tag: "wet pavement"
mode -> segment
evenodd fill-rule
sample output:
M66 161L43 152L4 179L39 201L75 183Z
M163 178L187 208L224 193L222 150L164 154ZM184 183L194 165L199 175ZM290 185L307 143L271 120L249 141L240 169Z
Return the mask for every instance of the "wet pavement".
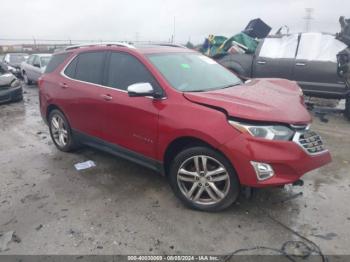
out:
M349 254L350 232L350 123L341 115L337 114L325 116L330 120L325 124L315 117L313 129L321 134L334 159L331 164L304 176L305 185L301 187L288 186L284 188L264 189L257 192L250 201L241 196L238 202L226 211L218 213L206 213L187 209L175 198L165 178L151 171L132 163L86 147L74 153L64 153L57 150L51 141L47 127L41 119L38 106L38 90L36 86L25 87L24 102L0 106L0 244L5 244L2 251L0 246L0 254L228 254L240 248L250 248L261 246L280 249L283 243L294 240L311 243L299 236L303 236L317 244L323 254ZM76 171L73 164L92 159L97 166L86 170ZM14 233L17 238L5 243L10 231ZM251 252L258 253L273 253L272 251L259 249Z

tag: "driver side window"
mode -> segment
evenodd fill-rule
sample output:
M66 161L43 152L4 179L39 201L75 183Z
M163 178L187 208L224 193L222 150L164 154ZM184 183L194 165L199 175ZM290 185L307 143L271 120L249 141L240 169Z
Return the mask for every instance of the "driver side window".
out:
M122 90L127 90L127 86L137 83L150 83L155 90L159 89L157 82L145 66L136 58L128 54L119 52L112 52L110 56L109 64L108 69L108 75L106 83L107 86Z
M27 62L28 64L33 65L33 62L35 57L36 56L32 55L28 58Z
M290 58L295 58L297 46L298 44L298 36L299 35L295 34L293 35L280 37L278 38L265 38L263 45L260 51L259 57L270 58L278 59L283 58L292 59Z

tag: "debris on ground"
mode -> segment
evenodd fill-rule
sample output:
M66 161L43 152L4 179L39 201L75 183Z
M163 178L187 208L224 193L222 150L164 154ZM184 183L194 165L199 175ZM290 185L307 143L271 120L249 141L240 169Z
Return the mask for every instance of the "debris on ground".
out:
M15 231L7 231L9 232L1 233L0 231L0 252L3 252L8 250L8 244L12 241L16 243L20 243L21 241L21 239L16 235Z
M96 165L92 160L88 160L88 161L78 163L73 166L77 169L76 170L80 171L79 170L87 169L93 167L97 166Z
M299 192L299 193L294 194L284 199L278 201L273 204L280 203L284 203L291 200L295 199L303 195L303 192Z
M14 234L14 231L10 231L5 233L0 233L0 252L6 251L9 248L7 247L10 242L11 242L13 234Z
M35 228L37 231L38 231L44 226L41 224Z
M316 234L318 235L314 235L312 236L316 237L326 240L331 240L336 237L338 236L338 235L332 232L330 233L325 234L327 235Z

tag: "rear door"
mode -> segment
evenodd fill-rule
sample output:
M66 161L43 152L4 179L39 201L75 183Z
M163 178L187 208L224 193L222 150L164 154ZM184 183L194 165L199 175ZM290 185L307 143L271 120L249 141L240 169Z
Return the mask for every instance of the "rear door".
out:
M342 50L346 48L345 44L337 40L331 35L316 33L305 33L301 35L300 42L296 59L293 78L299 83L304 90L306 94L322 94L326 95L337 94L345 92L345 82L337 75L337 62L336 55Z
M294 64L298 41L298 34L276 38L266 38L262 41L264 41L260 47L260 50L257 50L257 55L255 60L253 64L253 77L258 78L281 78L292 79Z
M106 136L107 141L148 157L152 158L156 158L156 145L158 134L158 117L159 107L162 103L161 100L156 100L150 97L129 97L127 91L128 86L135 83L150 83L156 90L160 88L157 82L145 66L133 55L123 52L111 52L106 70L106 76L104 85L108 86L104 90L104 95L110 99L106 101L103 107L103 116L105 124Z
M74 130L93 137L103 138L104 134L102 108L106 101L102 95L104 90L101 85L105 62L106 52L102 51L94 51L92 52L84 52L75 57L65 69L60 86L64 101L64 112L66 113L71 125Z

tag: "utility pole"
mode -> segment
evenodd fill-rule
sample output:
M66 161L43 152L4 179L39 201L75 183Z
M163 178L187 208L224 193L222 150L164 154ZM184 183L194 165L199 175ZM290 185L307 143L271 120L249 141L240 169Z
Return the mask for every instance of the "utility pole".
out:
M305 20L305 32L309 32L311 27L311 20L315 19L312 16L314 9L312 8L306 8L305 11L306 11L306 15L303 19Z
M174 43L175 41L175 28L176 30L175 25L175 20L176 22L175 17L174 15L173 24L173 30L172 41L170 42Z

